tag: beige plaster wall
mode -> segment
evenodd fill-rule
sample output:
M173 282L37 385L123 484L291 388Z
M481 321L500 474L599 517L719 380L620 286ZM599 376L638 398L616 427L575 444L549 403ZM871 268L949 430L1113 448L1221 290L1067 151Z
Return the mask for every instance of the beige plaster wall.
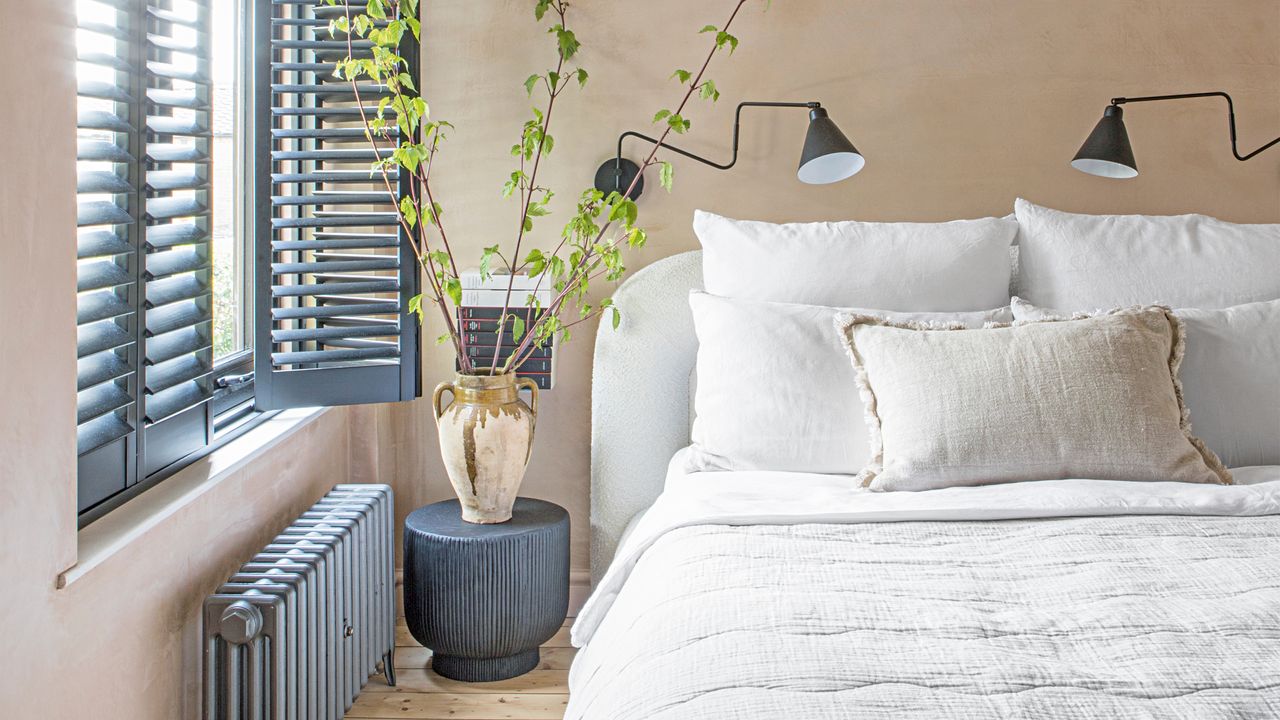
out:
M676 195L652 190L639 201L651 244L628 261L632 268L697 245L688 225L694 208L775 221L820 219L931 220L1007 214L1016 195L1060 209L1089 212L1210 213L1235 221L1280 221L1280 150L1240 164L1229 153L1224 105L1212 100L1130 106L1126 114L1142 177L1122 183L1085 176L1067 163L1112 96L1226 89L1236 97L1242 147L1252 148L1280 134L1280 3L1275 0L775 0L766 14L761 0L750 0L735 26L742 43L734 57L717 57L710 72L724 95L717 106L697 102L689 114L695 124L684 145L714 158L728 158L733 105L741 99L820 100L867 158L867 169L850 181L826 187L804 187L793 177L806 122L802 111L757 111L745 118L739 167L722 173L676 157ZM508 151L530 106L520 82L551 61L548 36L533 24L530 3L511 0L435 0L425 3L424 85L434 115L457 124L437 171L450 239L476 262L480 247L513 240L517 209L498 192L513 166ZM668 75L701 60L708 37L695 34L704 23L722 24L731 0L581 1L570 14L591 76L586 92L563 95L553 129L557 144L540 180L560 193L553 216L540 223L534 242L545 249L557 235L572 200L611 153L620 130L646 128L655 110L675 104L678 88ZM559 386L544 396L536 447L523 492L570 507L575 525L574 567L587 567L590 358L594 331L587 329L561 353ZM383 457L396 480L401 511L451 494L437 454L429 401L391 407ZM428 389L453 370L448 353L432 347L424 363ZM440 334L436 322L424 336Z

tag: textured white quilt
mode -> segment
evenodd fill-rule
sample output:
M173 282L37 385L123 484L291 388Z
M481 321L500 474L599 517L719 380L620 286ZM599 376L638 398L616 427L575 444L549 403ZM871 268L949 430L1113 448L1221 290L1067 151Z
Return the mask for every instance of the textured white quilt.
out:
M570 674L569 720L712 718L1186 718L1280 718L1280 467L1236 470L1240 487L1065 480L914 493L873 494L850 489L847 478L773 473L701 473L672 484L622 543L617 557L573 628L574 643L582 648Z

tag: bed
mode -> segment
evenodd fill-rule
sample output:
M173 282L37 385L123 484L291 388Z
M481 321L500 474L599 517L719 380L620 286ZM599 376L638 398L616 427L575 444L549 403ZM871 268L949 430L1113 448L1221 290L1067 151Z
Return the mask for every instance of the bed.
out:
M591 529L594 592L572 629L579 652L570 674L569 720L686 718L1280 718L1280 465L1235 468L1235 486L1063 480L901 493L875 493L852 487L847 476L756 471L685 473L682 454L689 443L691 374L697 349L686 295L701 285L700 252L665 258L634 275L614 297L626 314L621 332L601 331L594 364Z

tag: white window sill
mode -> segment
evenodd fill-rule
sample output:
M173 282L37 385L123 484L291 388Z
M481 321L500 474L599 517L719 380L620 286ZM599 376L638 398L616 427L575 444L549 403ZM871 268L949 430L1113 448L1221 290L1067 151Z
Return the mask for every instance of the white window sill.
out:
M77 563L59 574L56 581L56 588L65 588L91 572L109 558L143 536L182 508L215 488L224 480L246 466L325 413L330 408L301 408L282 412L270 418L141 494L80 531L77 538Z

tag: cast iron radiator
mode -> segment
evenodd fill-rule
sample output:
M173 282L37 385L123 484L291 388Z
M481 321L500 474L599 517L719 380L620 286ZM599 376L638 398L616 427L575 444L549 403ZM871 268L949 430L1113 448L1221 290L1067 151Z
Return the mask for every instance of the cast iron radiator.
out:
M393 686L396 613L394 586L393 493L388 485L340 484L283 531L203 602L202 620L204 651L204 720L340 720L372 673L382 671Z

